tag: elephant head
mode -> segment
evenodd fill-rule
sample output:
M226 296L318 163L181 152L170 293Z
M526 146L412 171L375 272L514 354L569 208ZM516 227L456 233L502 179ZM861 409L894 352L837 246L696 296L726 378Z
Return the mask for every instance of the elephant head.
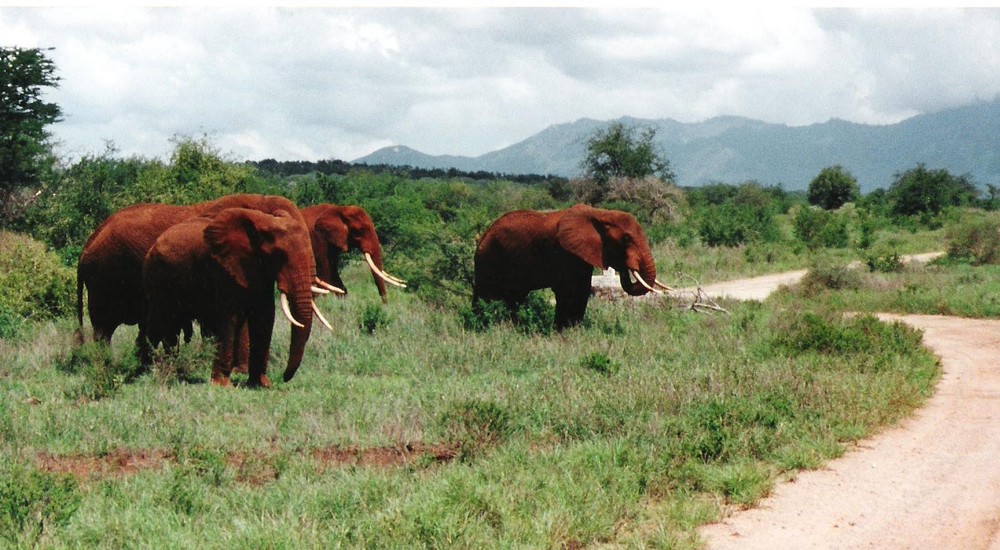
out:
M273 300L273 283L277 285L283 312L293 325L287 366L284 375L284 381L290 381L301 363L305 345L309 337L315 308L312 299L316 275L310 237L306 227L294 213L279 210L273 215L247 208L231 208L219 212L204 229L204 240L211 256L225 271L239 287L253 293L262 293ZM268 341L269 345L270 329L265 327ZM253 374L253 358L251 358L251 374ZM263 359L266 365L266 354Z
M386 283L405 288L405 281L392 276L384 271L381 245L372 221L365 210L356 206L341 206L329 204L323 204L302 209L301 211L309 227L316 267L319 278L341 288L345 288L338 269L340 255L352 249L361 252L365 258L380 296L386 302Z
M651 292L660 292L653 285L668 288L657 280L653 257L642 228L635 218L626 212L594 208L586 205L578 204L565 211L557 223L556 237L561 247L594 267L602 269L613 268L619 273L622 289L631 296L639 296Z

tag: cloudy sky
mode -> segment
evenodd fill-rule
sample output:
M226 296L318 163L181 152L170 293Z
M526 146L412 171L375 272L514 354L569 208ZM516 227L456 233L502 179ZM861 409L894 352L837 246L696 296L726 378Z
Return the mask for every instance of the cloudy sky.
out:
M604 120L627 116L696 122L720 115L736 115L795 126L837 119L884 125L921 113L1000 98L1000 9L812 9L800 7L644 9L489 8L479 9L217 8L64 9L0 7L0 45L50 48L62 83L47 96L62 107L64 120L51 127L66 157L101 153L111 141L122 155L166 156L176 136L208 137L221 151L236 158L293 160L354 159L384 146L404 144L430 154L479 155L520 141L552 125L587 117Z

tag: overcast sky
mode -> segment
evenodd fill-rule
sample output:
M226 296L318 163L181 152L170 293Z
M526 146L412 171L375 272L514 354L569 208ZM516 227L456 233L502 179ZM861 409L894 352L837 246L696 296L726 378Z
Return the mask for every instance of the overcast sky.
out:
M521 141L551 125L586 117L604 120L627 116L696 122L720 115L736 115L795 126L837 119L873 124L893 123L917 114L1000 98L1000 9L899 9L859 10L790 8L576 9L428 9L148 8L64 9L0 7L0 46L49 47L62 83L47 97L61 106L65 119L51 127L64 155L100 154L111 141L122 155L167 156L174 136L208 137L223 153L239 159L316 160L334 158L352 160L384 146L403 144L430 154L480 155Z

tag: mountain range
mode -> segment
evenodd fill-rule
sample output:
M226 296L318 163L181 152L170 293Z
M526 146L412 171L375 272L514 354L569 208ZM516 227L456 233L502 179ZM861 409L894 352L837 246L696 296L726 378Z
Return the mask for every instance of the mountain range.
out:
M767 185L780 185L787 190L802 190L824 168L838 164L855 175L863 192L890 186L897 174L923 164L929 169L944 169L954 175L968 175L977 185L1000 185L1000 99L916 116L892 125L867 125L835 119L806 126L791 126L726 115L697 123L683 123L670 119L643 119L627 117L616 119L628 125L656 128L654 142L676 175L678 186L698 186L716 182L736 184L751 180ZM475 157L450 155L432 156L402 145L383 148L352 162L359 163L492 172L502 174L549 174L567 177L579 176L588 138L611 122L584 118L570 123L554 125L516 144Z

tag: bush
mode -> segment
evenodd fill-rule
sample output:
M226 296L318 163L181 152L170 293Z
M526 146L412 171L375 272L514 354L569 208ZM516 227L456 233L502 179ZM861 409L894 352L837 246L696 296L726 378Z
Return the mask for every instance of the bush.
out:
M57 474L39 471L28 466L16 463L7 463L0 466L0 536L16 547L34 547L45 532L53 527L65 526L79 508L82 498L78 482L70 474Z
M847 219L842 216L821 209L806 207L801 207L794 216L794 230L796 237L802 241L809 249L826 248L845 248L849 243Z
M776 348L793 355L804 352L816 352L828 354L855 353L869 355L908 354L919 347L922 333L899 322L884 323L871 315L848 317L837 314L825 314L797 311L776 318L772 325L772 343Z
M770 207L757 204L740 204L732 202L717 206L710 206L701 211L698 232L703 242L709 246L717 247L721 246L734 247L753 242L774 242L780 239L780 231Z
M555 308L549 301L545 292L536 291L528 294L526 300L513 312L509 311L503 301L497 300L479 300L475 307L463 306L459 308L459 314L463 321L464 327L469 330L483 331L494 325L505 322L512 322L519 332L526 334L536 334L549 335L553 331L555 315Z
M91 342L75 347L68 355L56 361L56 369L69 374L82 375L83 381L77 386L67 390L67 397L73 399L98 400L115 396L125 384L134 379L143 371L137 358L131 354L119 358L114 356L110 347L102 342Z
M618 363L614 361L604 353L599 352L595 352L585 356L581 361L581 366L601 374L609 376L617 373L621 367Z
M25 320L36 321L68 316L74 311L75 297L75 277L73 271L63 265L56 255L46 251L44 245L27 236L6 232L0 232L0 337L10 337Z
M1000 221L993 218L965 222L950 227L946 234L948 257L953 260L968 260L977 265L990 265L1000 263Z
M381 305L375 304L369 304L363 310L359 324L361 331L368 334L373 334L390 323L389 317L385 310Z
M861 288L861 276L857 271L844 266L821 261L817 261L810 267L800 284L806 295L813 295L825 290L849 290Z

